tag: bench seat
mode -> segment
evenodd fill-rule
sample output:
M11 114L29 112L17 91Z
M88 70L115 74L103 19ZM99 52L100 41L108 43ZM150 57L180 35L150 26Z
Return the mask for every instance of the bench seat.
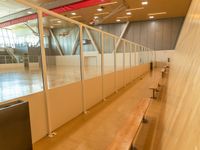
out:
M139 130L140 126L141 125L147 110L150 104L151 100L150 98L144 98L138 103L136 107L132 112L125 123L124 124L119 131L115 137L113 141L109 146L107 150L129 150L132 144L132 143L136 136Z

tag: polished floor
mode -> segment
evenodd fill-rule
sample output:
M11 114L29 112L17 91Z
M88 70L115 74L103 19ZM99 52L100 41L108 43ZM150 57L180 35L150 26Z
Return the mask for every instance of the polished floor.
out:
M42 72L41 71L38 67L32 67L28 70L23 69L25 68L8 69L4 69L0 70L0 102L27 95L38 92L43 90ZM69 84L75 82L76 82L81 80L80 67L78 66L68 67L70 66L48 66L47 71L47 75L48 85L49 89ZM89 66L91 67L84 68L84 77L85 79L89 79L101 75L101 67L99 66ZM114 72L114 66L108 66L104 68L104 72L105 74L109 73Z
M160 76L161 76L160 71L155 71L155 72L147 74L141 78L136 80L128 85L117 93L108 98L106 101L99 104L89 110L88 114L83 114L56 130L57 135L52 138L46 137L34 144L34 150L45 150L43 149L52 150L102 150L106 149L113 139L119 129L140 100L145 97L150 97L152 93L149 89L150 85L155 81L159 80ZM154 141L154 133L156 126L157 118L159 114L160 108L160 101L156 100L158 101L153 101L148 112L147 116L149 120L149 124L144 124L138 135L135 145L141 150L155 150L151 148Z

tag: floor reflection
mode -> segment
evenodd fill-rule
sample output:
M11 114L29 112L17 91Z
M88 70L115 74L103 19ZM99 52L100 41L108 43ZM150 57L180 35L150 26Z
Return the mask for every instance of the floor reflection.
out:
M29 70L19 69L13 69L1 70L0 73L0 102L3 101L27 95L38 92L43 90L42 71L38 68L30 68ZM48 88L53 88L57 87L76 82L81 80L80 70L80 66L48 66L47 71ZM97 76L101 76L101 66L92 66L84 68L84 75L85 79L89 79ZM108 66L104 68L104 73L107 74L113 72L114 72L114 66Z

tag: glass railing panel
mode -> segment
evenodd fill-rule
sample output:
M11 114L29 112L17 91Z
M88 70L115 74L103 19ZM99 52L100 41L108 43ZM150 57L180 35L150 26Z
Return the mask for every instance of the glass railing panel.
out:
M72 23L59 18L57 18L53 16L48 15L43 17L44 37L44 43L46 51L46 55L47 73L48 88L53 88L73 83L81 80L80 67L80 29L78 25ZM84 37L82 42L84 43Z
M101 62L102 44L102 33L85 27L84 29L83 27L83 40L84 38L83 48L84 54L83 52L84 58L84 75L85 79L88 79L93 78L99 76L101 76Z
M129 42L125 42L125 66L126 70L128 68L130 68L130 47L131 49L130 44Z
M104 57L104 74L108 74L109 73L114 72L114 58L115 42L115 38L107 34L102 35L104 36L103 41Z
M116 50L116 69L117 71L122 70L123 70L123 62L124 60L123 61L124 55L123 57L124 53L123 55L125 47L124 40L119 41L121 42L117 41L120 39L118 38L117 37L116 44L119 43L117 46L118 46Z
M38 22L38 17L36 13L35 15L35 10L30 9L31 14L23 20L15 18L8 19L5 25L4 22L0 22L0 27L1 25L0 32L0 47L0 101L3 101L12 99L27 95L38 92L43 91L43 83L41 65L41 51L39 35ZM10 16L12 14L5 14L6 16ZM18 5L16 5L17 10ZM18 8L20 9L22 5ZM15 19L15 21L11 20Z

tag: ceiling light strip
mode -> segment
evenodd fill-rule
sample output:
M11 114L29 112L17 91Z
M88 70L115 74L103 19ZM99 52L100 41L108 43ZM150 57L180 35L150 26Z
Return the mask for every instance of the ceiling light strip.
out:
M163 15L167 14L167 12L159 12L157 13L149 13L148 16Z
M100 6L104 6L116 4L119 2L115 1L114 2L110 2L101 4L98 5Z
M145 8L143 7L137 7L139 8L134 8L128 9L125 11L132 11L141 10Z

